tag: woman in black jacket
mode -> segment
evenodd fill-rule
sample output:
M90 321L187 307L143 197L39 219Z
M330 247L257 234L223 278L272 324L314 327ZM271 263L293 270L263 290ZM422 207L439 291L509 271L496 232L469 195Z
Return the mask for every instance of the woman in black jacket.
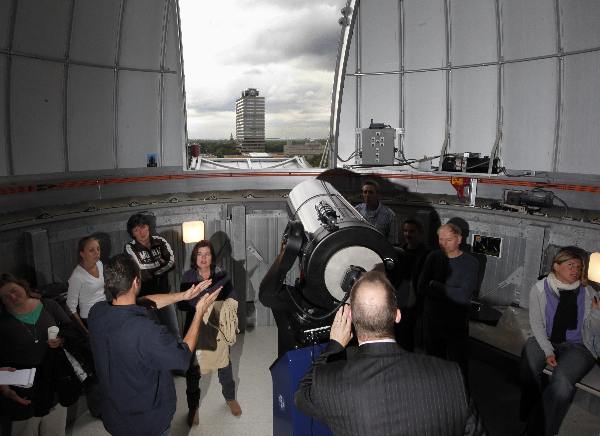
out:
M61 350L64 340L60 331L70 323L70 318L56 302L49 300L42 300L32 297L27 283L8 274L1 274L0 279L0 330L2 337L0 341L0 367L11 367L19 369L36 368L34 383L31 387L2 386L0 401L2 414L12 420L12 434L16 435L26 431L30 434L43 434L64 435L66 422L66 408L59 404L59 391L66 386L58 380L72 375L65 366L66 360ZM48 339L48 328L52 326L59 326L59 336L55 339ZM77 399L78 393L70 399Z

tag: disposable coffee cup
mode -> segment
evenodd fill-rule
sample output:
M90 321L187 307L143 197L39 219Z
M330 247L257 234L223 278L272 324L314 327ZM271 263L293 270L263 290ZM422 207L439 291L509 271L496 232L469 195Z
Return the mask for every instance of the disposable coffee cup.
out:
M48 339L50 340L52 340L56 339L59 331L59 327L55 326L52 326L48 328Z

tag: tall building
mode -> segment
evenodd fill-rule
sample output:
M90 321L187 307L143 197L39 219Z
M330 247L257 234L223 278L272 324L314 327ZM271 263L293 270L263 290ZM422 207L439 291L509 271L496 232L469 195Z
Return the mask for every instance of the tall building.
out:
M236 100L236 141L241 152L260 152L265 150L265 98L259 96L258 90L253 88L249 88L242 92L242 96Z

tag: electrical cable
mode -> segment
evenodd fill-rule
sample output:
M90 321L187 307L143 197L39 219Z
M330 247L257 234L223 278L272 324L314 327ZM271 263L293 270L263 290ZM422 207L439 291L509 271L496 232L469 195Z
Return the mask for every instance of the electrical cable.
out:
M351 153L348 158L344 160L337 154L336 155L337 159L341 162L345 163L351 160L356 154L355 150L354 152Z

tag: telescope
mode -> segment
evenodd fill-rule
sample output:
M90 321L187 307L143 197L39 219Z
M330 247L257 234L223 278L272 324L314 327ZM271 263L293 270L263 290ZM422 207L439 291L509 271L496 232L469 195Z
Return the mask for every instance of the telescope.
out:
M390 276L399 265L396 252L385 236L365 220L354 208L330 183L315 178L301 183L292 189L288 197L288 205L290 220L283 234L282 252L260 284L261 292L287 292L293 317L290 324L301 347L328 339L330 321L339 307L346 302L353 284L363 272L381 268ZM285 275L297 261L301 272L294 286L284 286L282 282ZM274 280L268 276L276 274L281 280ZM284 289L267 289L276 286Z

